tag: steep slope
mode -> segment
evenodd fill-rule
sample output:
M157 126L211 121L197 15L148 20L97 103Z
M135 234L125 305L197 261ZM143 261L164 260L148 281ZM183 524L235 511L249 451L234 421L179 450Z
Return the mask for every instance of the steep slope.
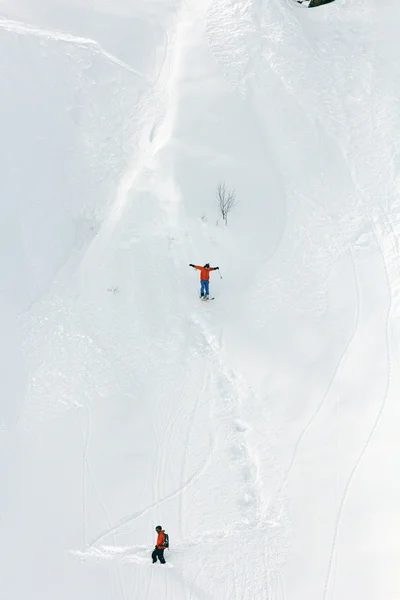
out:
M0 43L8 60L2 63L3 132L2 229L2 351L7 369L2 381L2 474L8 490L2 501L2 564L6 566L3 585L11 598L143 598L272 599L397 598L400 586L395 561L399 536L393 535L400 492L392 483L397 468L398 298L398 73L393 57L400 15L395 3L354 0L307 11L288 1L149 2L135 8L123 0L112 5L43 0L33 9L27 1L2 7ZM203 304L197 298L198 275L187 264L209 261L220 266L223 279L212 273L213 303ZM164 525L171 535L170 569L148 564L157 523ZM236 190L239 203L225 228L215 208L215 186L221 179Z

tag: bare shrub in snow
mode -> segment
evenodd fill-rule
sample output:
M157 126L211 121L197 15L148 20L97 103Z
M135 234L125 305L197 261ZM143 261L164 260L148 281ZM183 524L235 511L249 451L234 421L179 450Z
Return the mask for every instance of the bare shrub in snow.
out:
M218 207L226 225L227 225L228 221L228 214L230 213L237 203L235 190L227 188L225 182L220 182L217 186L217 190L216 192Z

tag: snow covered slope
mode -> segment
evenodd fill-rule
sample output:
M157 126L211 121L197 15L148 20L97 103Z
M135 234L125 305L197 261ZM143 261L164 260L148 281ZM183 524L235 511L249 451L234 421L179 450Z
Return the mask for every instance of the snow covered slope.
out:
M340 0L309 12L290 0L150 0L134 3L123 0L4 0L0 2L1 194L1 397L0 430L1 585L9 600L169 599L234 600L397 600L399 596L399 447L400 321L399 206L400 66L396 59L400 10L394 0ZM215 187L220 180L235 190L239 201L225 227L215 205ZM212 304L198 301L198 275L188 263L220 265L222 277L211 273ZM157 523L168 529L171 541L167 567L149 564Z

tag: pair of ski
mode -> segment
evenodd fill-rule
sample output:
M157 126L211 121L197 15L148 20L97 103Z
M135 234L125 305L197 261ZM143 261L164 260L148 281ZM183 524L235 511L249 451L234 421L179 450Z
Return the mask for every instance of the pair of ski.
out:
M206 302L212 300L216 299L214 298L216 297L211 297L201 296L199 297L201 301Z

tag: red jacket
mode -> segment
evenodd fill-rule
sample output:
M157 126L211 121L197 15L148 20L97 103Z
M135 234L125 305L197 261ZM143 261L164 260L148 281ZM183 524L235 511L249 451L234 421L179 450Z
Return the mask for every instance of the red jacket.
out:
M200 270L200 280L204 280L208 281L210 277L209 275L210 271L216 270L216 268L206 268L201 266L193 265L195 269Z
M165 534L164 536L165 530L161 530L158 534L158 536L156 545L157 549L165 549Z

